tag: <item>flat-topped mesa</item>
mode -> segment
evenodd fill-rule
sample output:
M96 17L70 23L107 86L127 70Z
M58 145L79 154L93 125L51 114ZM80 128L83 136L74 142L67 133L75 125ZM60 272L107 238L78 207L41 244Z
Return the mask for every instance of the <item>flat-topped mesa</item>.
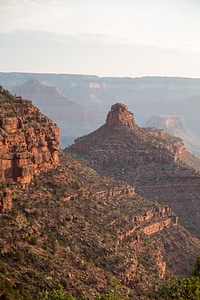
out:
M125 105L121 103L117 103L111 106L111 110L108 114L107 116L106 123L109 127L115 127L126 126L131 127L134 123L134 114L128 111L128 107Z

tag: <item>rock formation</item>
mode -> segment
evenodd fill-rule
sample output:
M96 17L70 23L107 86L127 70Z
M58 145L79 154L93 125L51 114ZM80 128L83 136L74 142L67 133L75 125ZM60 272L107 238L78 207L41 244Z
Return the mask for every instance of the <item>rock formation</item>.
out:
M76 139L74 143L74 149L78 152L87 154L90 156L90 160L94 166L107 163L112 161L120 163L122 167L128 163L134 165L140 162L157 161L166 161L171 162L176 159L176 150L180 148L179 145L180 139L176 138L177 149L170 147L170 141L168 144L168 148L164 144L161 138L157 138L156 135L162 136L162 134L153 133L148 135L145 131L137 126L134 122L134 117L133 113L129 112L127 106L121 103L117 103L111 107L111 111L107 114L106 124L101 127L89 135ZM149 143L153 146L149 148ZM183 144L181 140L181 146Z
M181 224L190 230L194 234L200 236L198 228L200 203L199 199L200 187L200 160L188 152L182 139L169 135L164 129L148 128L141 128L135 124L133 114L128 111L128 107L123 104L117 103L111 107L111 111L108 114L106 123L98 129L88 135L76 139L73 146L67 148L66 150L74 154L83 161L100 173L126 181L135 187L136 191L148 197L169 205L178 216ZM189 198L194 205L190 205ZM189 215L193 216L190 219Z
M144 298L147 293L160 285L168 272L174 271L175 275L186 275L191 268L200 249L200 242L179 225L177 217L168 205L160 204L156 201L150 201L136 192L134 187L124 182L98 175L95 171L83 165L66 153L60 152L61 163L58 165L59 130L51 120L44 116L30 102L19 97L15 97L1 88L0 93L1 116L0 121L0 164L1 176L0 209L2 226L0 240L1 278L9 284L9 292L11 288L24 295L24 289L37 298L39 292L60 282L64 284L65 292L94 299L96 294L106 290L113 291L115 281L123 294L132 299ZM105 125L96 133L91 143L83 143L81 138L75 146L86 156L94 153L93 159L100 158L95 164L100 167L103 161L104 166L125 165L137 166L141 160L144 165L144 172L146 172L145 166L150 166L157 163L173 164L177 159L177 155L186 151L179 138L174 140L174 147L164 132L145 131L135 125L133 115L124 104L118 103L112 106ZM38 175L26 189L22 188L38 173ZM7 214L11 209L15 204L15 214ZM130 153L127 149L130 144L135 149ZM172 266L170 266L170 258L175 254ZM11 186L13 193L6 187L7 183ZM119 170L125 175L126 169ZM128 156L132 159L123 161ZM57 165L56 169L49 169Z
M48 168L57 165L59 161L58 157L59 145L59 128L49 119L40 113L38 109L34 106L28 100L24 100L20 97L15 97L1 87L0 90L0 103L1 107L0 128L0 182L12 182L22 184L26 184L30 182L34 175L38 173L41 169Z
M197 139L193 134L188 131L185 124L184 119L182 116L151 116L147 122L145 123L145 127L152 127L160 129L164 129L165 131L171 135L181 138L186 146L188 151L199 156L200 156L200 140Z
M117 103L113 105L112 104L111 110L108 114L107 116L106 123L109 127L116 128L120 127L121 126L129 126L133 125L134 121L134 117L133 113L129 112L127 106L121 103Z

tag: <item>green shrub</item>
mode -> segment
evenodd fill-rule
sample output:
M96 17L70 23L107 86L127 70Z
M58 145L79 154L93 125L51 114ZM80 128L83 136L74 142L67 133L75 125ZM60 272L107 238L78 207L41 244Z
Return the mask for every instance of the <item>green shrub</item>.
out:
M37 238L38 237L34 236L30 238L29 243L32 245L37 245Z
M77 299L70 294L64 294L63 292L63 288L61 284L60 286L59 284L58 289L53 289L52 291L48 291L46 290L41 292L40 297L39 299L42 300L75 300Z

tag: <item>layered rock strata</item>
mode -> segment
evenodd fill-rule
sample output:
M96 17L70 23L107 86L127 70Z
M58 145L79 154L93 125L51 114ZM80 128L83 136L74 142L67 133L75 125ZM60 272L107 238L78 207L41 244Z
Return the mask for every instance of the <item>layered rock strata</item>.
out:
M137 192L151 199L155 199L159 202L169 205L178 216L181 224L191 231L195 235L200 236L199 227L199 216L198 212L200 208L199 200L200 182L200 162L198 158L188 152L182 139L169 135L165 130L153 128L141 128L135 124L133 115L124 104L118 103L111 107L111 111L108 114L106 123L98 129L90 134L76 139L73 145L66 150L73 153L85 163L99 172L104 174L127 182L134 186ZM151 228L149 232L155 229ZM158 225L162 227L162 224Z
M117 103L111 106L111 110L108 114L107 116L106 123L109 127L115 128L115 129L121 126L132 126L134 123L134 114L128 111L128 107L125 105L121 103Z
M57 165L59 161L58 155L59 147L59 129L53 122L53 121L42 115L36 107L32 105L30 101L22 99L21 97L14 97L2 88L1 87L0 92L1 118L0 116L0 182L12 182L22 184L26 184L30 182L34 175L38 173L41 169L51 167Z
M164 143L162 137L162 132L158 133L153 131L149 134L144 130L135 125L133 113L129 112L127 106L121 103L117 103L111 107L111 111L107 114L106 124L102 126L97 130L86 136L76 139L74 143L74 148L76 152L90 156L90 163L94 166L105 164L113 162L114 163L118 162L122 165L130 164L132 165L140 163L157 161L158 162L172 162L176 160L176 154L180 151L184 151L183 141L178 138L174 138L173 147L171 141ZM150 143L152 147L149 147Z

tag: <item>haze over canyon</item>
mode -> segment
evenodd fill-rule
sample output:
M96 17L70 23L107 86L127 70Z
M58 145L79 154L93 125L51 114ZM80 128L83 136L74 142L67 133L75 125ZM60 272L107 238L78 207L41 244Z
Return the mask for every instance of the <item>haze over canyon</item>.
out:
M116 102L121 102L128 106L130 110L134 112L137 124L141 126L153 126L165 129L168 133L176 135L184 140L189 150L193 153L198 155L200 150L200 136L199 117L198 112L200 108L200 79L183 78L161 77L121 78L110 77L102 78L96 76L82 75L58 74L24 73L0 73L0 81L4 87L16 94L33 101L34 104L46 115L51 118L61 128L61 147L64 148L72 143L75 138L91 132L105 122L107 112L112 104ZM151 125L147 125L150 118L151 120ZM168 126L164 121L168 118ZM154 120L152 123L152 116Z

